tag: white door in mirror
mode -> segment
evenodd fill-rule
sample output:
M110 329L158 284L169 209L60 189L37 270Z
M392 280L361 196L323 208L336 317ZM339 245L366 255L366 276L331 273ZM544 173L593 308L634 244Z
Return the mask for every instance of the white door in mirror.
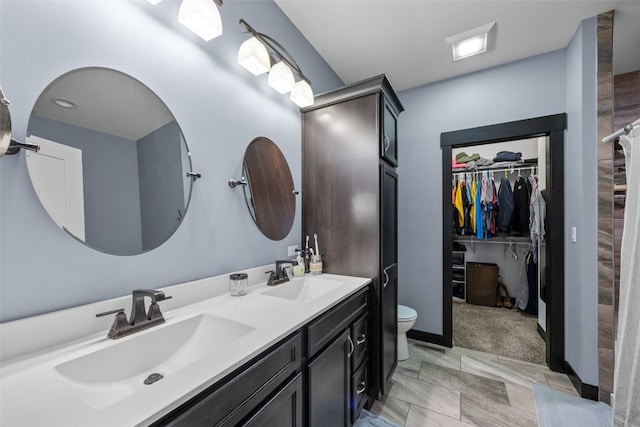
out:
M35 136L28 137L28 142L39 145L41 150L37 152L27 151L26 156L29 173L36 192L49 214L60 227L66 229L79 240L85 241L84 199L83 186L82 150Z

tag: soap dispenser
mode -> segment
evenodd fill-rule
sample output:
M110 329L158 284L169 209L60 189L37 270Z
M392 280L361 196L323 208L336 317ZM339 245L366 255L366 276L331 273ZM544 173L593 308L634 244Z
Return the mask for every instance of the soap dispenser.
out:
M294 277L299 277L304 276L305 270L305 261L302 255L299 251L296 259L297 265L293 265L293 273Z

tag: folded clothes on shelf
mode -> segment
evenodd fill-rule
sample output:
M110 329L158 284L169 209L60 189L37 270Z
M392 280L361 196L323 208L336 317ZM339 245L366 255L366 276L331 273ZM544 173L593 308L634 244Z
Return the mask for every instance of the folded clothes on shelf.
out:
M493 160L494 162L513 161L518 161L522 158L522 153L518 152L505 151L501 151L496 154L496 156Z

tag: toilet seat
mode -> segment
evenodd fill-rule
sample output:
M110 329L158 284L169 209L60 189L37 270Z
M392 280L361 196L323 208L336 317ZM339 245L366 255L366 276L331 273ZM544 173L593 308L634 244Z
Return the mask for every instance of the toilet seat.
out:
M408 322L415 321L417 318L417 312L413 309L409 307L402 305L398 305L398 311L397 318L398 322Z

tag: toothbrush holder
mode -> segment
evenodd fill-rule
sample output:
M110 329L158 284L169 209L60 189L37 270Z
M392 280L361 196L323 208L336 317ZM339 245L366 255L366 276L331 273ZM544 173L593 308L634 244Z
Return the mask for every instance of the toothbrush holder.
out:
M323 265L321 255L312 255L309 267L310 271L310 274L314 274L315 275L321 274L323 269Z

